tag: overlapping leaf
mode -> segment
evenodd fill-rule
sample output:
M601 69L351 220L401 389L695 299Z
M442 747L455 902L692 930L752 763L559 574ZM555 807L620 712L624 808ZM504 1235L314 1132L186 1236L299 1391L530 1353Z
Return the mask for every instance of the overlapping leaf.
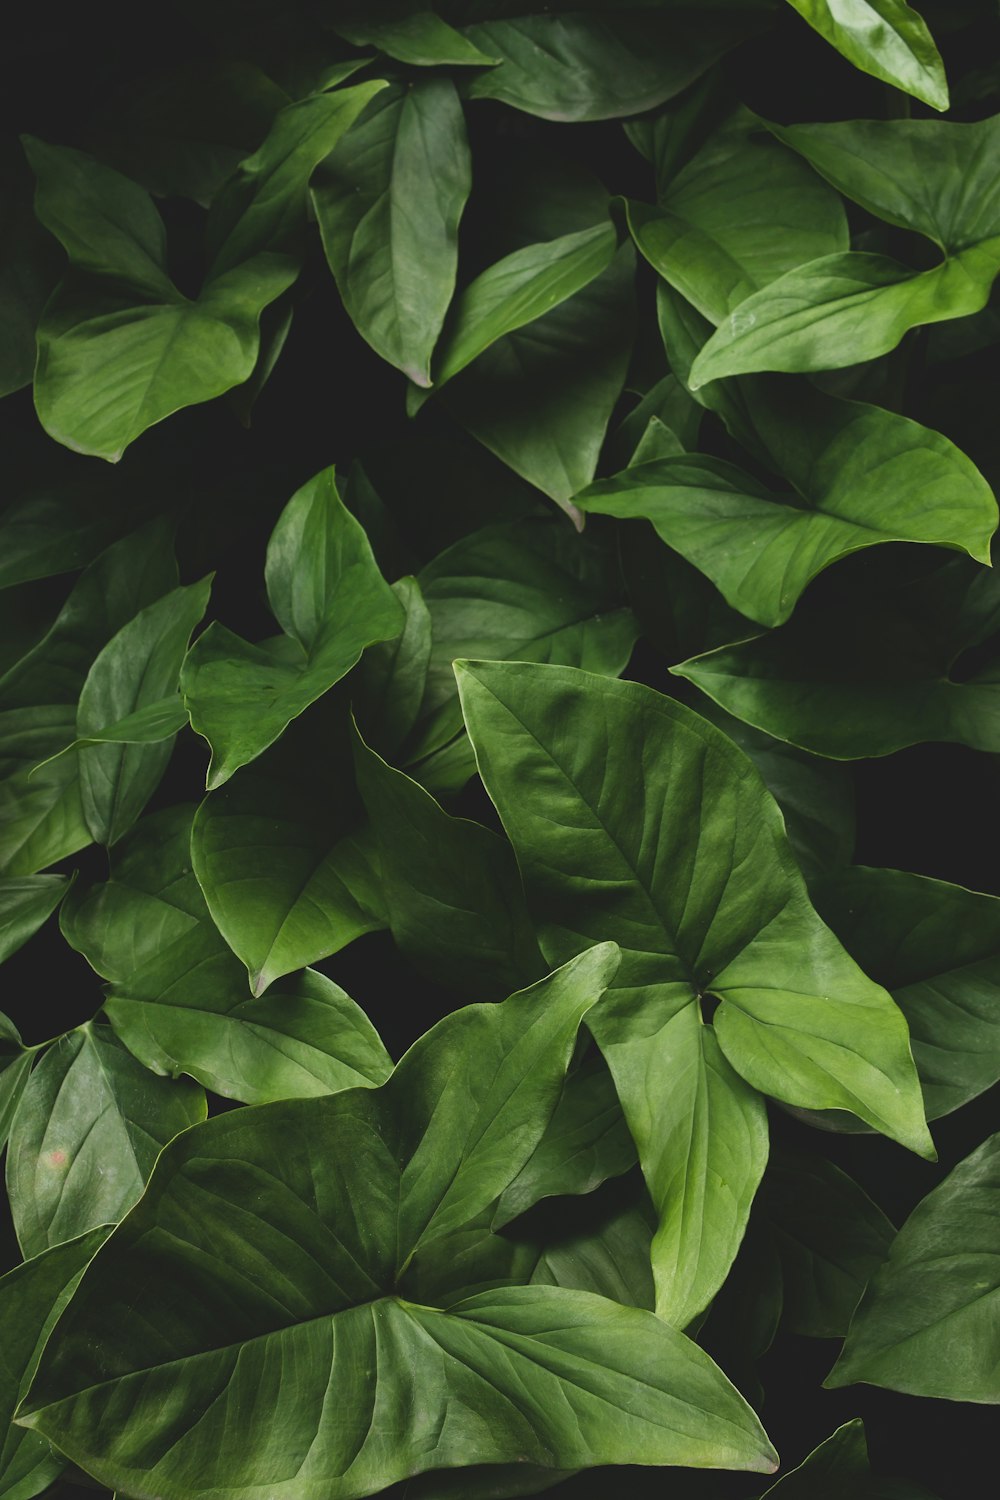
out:
M85 1279L47 1348L20 1417L39 1431L58 1426L64 1447L103 1480L131 1488L140 1476L167 1497L188 1491L192 1465L224 1496L250 1495L262 1470L275 1496L358 1496L435 1467L516 1460L561 1470L617 1459L772 1469L774 1460L754 1417L705 1355L651 1315L581 1291L511 1286L462 1296L474 1266L455 1258L456 1237L496 1198L533 1148L555 1104L581 1018L596 1000L617 959L607 946L582 957L539 986L503 1004L459 1010L416 1043L385 1087L290 1103L214 1121L167 1152L141 1205ZM230 1402L261 1391L264 1380L274 1420L237 1431L223 1417ZM171 1244L152 1297L147 1266L152 1244L169 1225ZM87 1349L95 1316L108 1328L98 1369ZM268 1372L279 1353L283 1365L294 1359L299 1378L270 1382ZM409 1287L435 1283L439 1308L410 1300ZM119 1425L102 1414L127 1400L130 1419ZM164 1276L185 1293L167 1302L159 1292ZM334 1415L323 1398L332 1380L342 1394Z
M333 469L324 470L296 492L285 508L269 541L265 571L268 601L285 635L255 647L216 622L200 636L186 659L181 676L182 693L194 728L207 739L213 752L208 775L209 790L221 786L238 769L258 756L281 735L288 723L337 683L357 661L366 645L395 636L403 623L403 610L377 567L365 532L339 499Z
M803 1463L785 1475L773 1486L765 1492L765 1496L776 1496L783 1500L838 1500L847 1492L859 1500L935 1500L922 1486L908 1480L887 1479L872 1472L869 1464L867 1443L863 1422L857 1418L844 1424L807 1456Z
M943 65L933 39L921 15L904 0L787 0L811 26L859 69L897 87L939 110L947 109L949 103L948 88Z
M84 893L78 886L73 901L63 909L62 925L67 939L110 984L104 1009L117 1035L146 1066L161 1074L187 1073L220 1094L250 1103L313 1095L366 1083L380 1083L389 1071L390 1061L370 1021L341 988L311 969L278 984L258 999L248 994L246 972L214 927L190 863L192 807L180 807L143 819L114 850L111 880Z
M815 914L788 846L780 814L746 757L704 720L646 688L560 667L478 662L459 666L460 691L481 774L515 847L543 951L554 962L593 941L614 936L624 954L616 985L588 1023L610 1065L660 1219L663 1253L654 1257L659 1307L678 1301L686 1321L705 1306L735 1255L766 1156L766 1129L754 1088L794 1104L821 1097L848 1109L921 1152L931 1152L903 1017L883 990L865 977ZM718 1000L713 1036L706 1042L699 1006L706 995ZM678 1076L690 1079L687 1110L676 1092Z

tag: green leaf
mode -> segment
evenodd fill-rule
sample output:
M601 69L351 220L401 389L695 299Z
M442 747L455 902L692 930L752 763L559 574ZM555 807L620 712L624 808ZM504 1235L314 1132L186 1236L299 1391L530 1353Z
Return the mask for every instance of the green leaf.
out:
M316 93L280 109L260 149L241 163L213 201L206 227L209 284L265 252L296 253L306 220L308 184L314 169L333 149L377 93L388 86L385 81L377 79L348 88Z
M633 201L627 204L629 226L638 249L664 278L715 325L720 324L739 303L783 274L815 258L847 250L849 242L842 202L785 149L775 149L757 118L741 107L711 134L700 150L666 183L657 208Z
M61 750L41 763L31 772L31 776L60 757L91 745L149 745L172 739L179 730L188 724L188 716L179 695L175 694L152 702L112 724L79 737Z
M378 353L421 386L430 385L430 360L456 285L459 222L471 187L471 163L462 108L453 83L442 76L392 85L371 102L359 120L320 167L311 192L326 255L345 306L357 329Z
M475 999L498 999L545 970L529 919L513 852L503 839L476 822L449 816L418 783L389 765L358 738L355 749L358 782L379 846L383 894L393 937L402 951L434 979Z
M276 980L339 950L362 934L385 926L385 915L370 902L356 837L363 832L364 811L354 786L346 707L336 703L330 713L314 712L294 722L282 739L203 802L192 825L191 862L214 923L249 973L251 993L258 996Z
M398 579L391 588L405 611L404 629L394 639L368 646L358 670L354 696L354 710L366 737L378 752L392 756L399 751L417 722L426 689L427 676L432 650L432 625L430 612L424 600L420 585L413 576Z
M435 388L446 383L503 337L546 315L594 281L612 262L619 238L611 222L605 222L521 248L488 267L458 296L434 364L433 381Z
M97 656L83 684L77 710L77 738L88 739L120 724L122 720L144 709L154 709L153 733L160 734L164 721L163 699L177 688L180 669L192 632L207 610L211 579L175 590L142 610L117 632ZM165 772L174 741L161 739L90 746L79 757L83 813L93 840L110 846L134 823ZM167 720L176 718L176 705L168 699Z
M75 736L77 703L91 665L103 646L139 611L176 585L177 575L171 547L171 527L157 521L122 539L97 558L78 580L53 625L40 642L0 679L0 732L4 753L0 761L0 868L7 875L31 874L89 844L91 836L84 818L80 787L78 754L72 753L33 775L35 766L64 748Z
M323 1500L367 1494L431 1468L518 1461L561 1470L614 1461L731 1465L771 1472L775 1457L750 1411L702 1352L650 1314L584 1292L512 1285L456 1299L455 1239L494 1201L532 1150L552 1113L580 1023L618 962L607 944L501 1005L473 1006L448 1016L412 1048L385 1086L215 1119L165 1153L142 1203L86 1279L49 1345L19 1419L47 1432L57 1425L64 1450L100 1479L132 1489L138 1478L167 1499L189 1493L191 1465L222 1496L251 1496L263 1471L274 1497ZM260 1386L276 1351L301 1373L268 1386L272 1421L236 1431L224 1411ZM436 1255L439 1307L413 1301L409 1288L432 1275ZM106 1330L99 1375L87 1347L95 1316ZM154 1241L163 1243L153 1297L147 1260ZM128 1421L108 1422L106 1408L127 1400ZM343 1393L334 1414L323 1397L332 1385ZM360 1369L377 1370L375 1384L346 1377ZM165 1283L186 1293L164 1298Z
M1000 1079L1000 1031L994 998L1000 975L1000 900L945 882L894 870L854 868L827 875L811 888L818 909L859 963L890 991L906 1017L928 1117L936 1119L964 1105Z
M837 400L801 383L757 383L744 393L759 443L794 489L772 489L730 463L697 455L669 457L631 467L573 497L580 510L651 520L660 537L708 575L734 609L770 627L786 622L805 587L824 567L867 547L892 540L960 547L981 563L990 563L989 540L997 525L997 505L991 489L971 461L947 439L906 418L866 404Z
M782 1324L796 1334L819 1338L843 1337L866 1285L886 1257L895 1234L894 1226L854 1181L826 1159L783 1147L771 1156L751 1222L751 1234L766 1226L782 1269Z
M955 741L988 751L1000 749L1000 705L995 664L989 662L968 676L957 671L963 650L988 638L1000 625L1000 587L992 573L957 559L918 566L889 556L884 565L873 556L870 567L831 576L828 586L804 599L792 621L777 632L693 657L670 670L689 679L730 713L765 732L814 753L844 759L886 755L902 747L928 740Z
M604 1216L598 1226L587 1231L565 1234L547 1244L531 1273L530 1284L559 1286L597 1294L622 1304L653 1310L654 1290L650 1266L651 1223L654 1217L647 1201Z
M546 1197L591 1193L609 1178L620 1176L636 1163L636 1151L619 1103L613 1078L601 1054L592 1047L568 1074L560 1100L539 1145L501 1196L491 1227L499 1229ZM608 1287L580 1281L555 1280L551 1284L572 1285L653 1309L655 1299L647 1244L641 1247L642 1297L618 1297ZM546 1280L536 1268L532 1280ZM630 1252L623 1243L623 1257Z
M21 1098L10 1132L7 1163L7 1187L13 1221L22 1251L27 1258L102 1224L117 1222L138 1199L162 1145L206 1116L205 1092L190 1080L168 1080L151 1074L132 1057L107 1026L89 1022L55 1041L37 1064Z
M106 548L146 519L147 509L129 486L77 482L30 489L4 511L0 527L0 588L8 588L21 583L85 568Z
M465 86L468 97L495 99L547 120L576 121L609 119L647 111L678 94L728 50L760 28L760 16L752 7L728 6L721 4L671 6L665 15L629 6L592 14L584 10L563 14L545 12L483 22L466 28L465 35L484 53L501 60L499 66L477 76Z
M337 32L353 44L359 46L373 46L394 59L415 66L482 66L496 63L498 59L485 54L464 35L430 10L405 8L405 13L384 20L362 17L336 25Z
M44 1438L12 1424L12 1418L33 1377L41 1352L54 1324L68 1302L87 1263L109 1233L103 1227L47 1251L11 1271L0 1280L0 1320L4 1329L4 1356L0 1368L0 1431L4 1434L0 1450L0 1495L6 1500L30 1500L46 1491L67 1465L67 1460L50 1446Z
M336 985L311 969L277 984L260 999L248 995L245 969L230 951L213 923L190 865L192 808L179 807L142 820L113 851L111 880L86 892L79 891L62 910L64 936L110 984L104 1010L118 1035L145 1066L160 1074L188 1073L216 1092L249 1103L308 1096L384 1080L392 1064L365 1013Z
M957 253L1000 236L1000 208L994 164L1000 144L1000 115L973 123L925 120L854 120L816 125L768 126L774 135L803 156L835 188L884 221L925 235L945 253Z
M60 272L60 255L32 212L31 176L14 139L0 146L0 200L3 228L0 237L0 397L12 393L31 383L35 362L35 332L44 304Z
M358 660L367 644L395 637L404 621L401 606L378 570L365 533L339 499L332 467L322 471L296 492L283 511L268 545L265 573L269 604L287 637L276 650L268 643L255 647L215 622L200 636L188 654L181 673L182 694L194 729L207 740L213 752L208 775L209 790L216 788L275 741L290 722L339 681Z
M903 0L788 0L808 23L858 69L896 87L938 110L946 110L949 105L948 87L943 65L933 39L921 15Z
M59 875L34 875L0 879L0 963L5 962L39 929L61 902L69 887L69 878Z
M894 349L909 329L976 313L986 306L1000 263L999 235L951 256L930 270L917 271L884 255L855 250L824 256L786 274L747 298L725 319L694 362L689 380L693 390L719 378L765 370L795 372L837 369L874 359Z
M985 1403L1000 1402L995 1340L995 1311L999 1286L994 1228L1000 1199L1000 1136L993 1135L959 1165L912 1213L892 1244L887 1261L874 1276L854 1316L843 1350L825 1385L839 1387L860 1381L918 1395Z
M847 1493L859 1500L934 1500L927 1490L910 1480L886 1479L871 1473L864 1427L860 1418L855 1418L840 1427L808 1456L801 1465L787 1474L765 1492L767 1496L779 1496L781 1500L839 1500Z
M0 1147L5 1144L16 1109L28 1080L34 1057L34 1050L25 1047L17 1029L7 1017L0 1012Z
M922 1154L932 1154L903 1018L886 993L864 976L813 911L786 839L781 815L750 764L729 740L695 714L646 688L560 667L479 662L456 667L462 701L481 775L517 853L543 953L554 963L600 937L613 936L624 952L617 981L587 1022L611 1069L659 1219L653 1248L658 1307L685 1324L703 1309L723 1280L735 1255L766 1157L766 1123L756 1089L792 1103L807 1098L832 1098ZM708 1037L699 1006L706 995L720 1002Z
M593 478L611 414L622 391L632 346L635 316L634 254L630 246L621 246L608 268L567 301L492 345L449 388L444 402L462 425L515 472L548 495L579 521L570 497Z

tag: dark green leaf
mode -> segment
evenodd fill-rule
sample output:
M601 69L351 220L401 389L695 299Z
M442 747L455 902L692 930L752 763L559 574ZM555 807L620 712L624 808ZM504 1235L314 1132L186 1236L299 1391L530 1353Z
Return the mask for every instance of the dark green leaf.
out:
M651 520L661 538L709 576L735 610L769 627L786 621L805 587L825 566L866 547L888 541L915 541L964 549L978 561L989 564L989 540L997 525L997 506L991 489L971 461L947 439L903 417L871 405L837 400L802 384L759 385L746 393L758 440L794 490L774 490L729 463L696 455L669 457L637 466L593 485L573 498L581 510Z
M392 1066L376 1032L362 1011L336 984L310 969L276 985L260 999L247 994L246 971L225 944L210 917L190 864L192 809L181 806L142 820L114 851L111 881L76 896L62 911L63 934L111 984L104 1008L117 1034L146 1066L161 1074L189 1073L215 1092L250 1103L313 1095L383 1080Z
M701 149L666 185L657 208L634 202L628 204L629 225L637 246L654 268L713 324L720 324L744 298L807 261L848 249L847 223L839 197L809 175L787 150L775 149L756 117L741 108L711 135Z
M104 549L145 519L146 507L128 486L100 485L78 483L30 490L5 510L0 527L0 589L82 568L91 563Z
M785 836L781 815L750 764L727 738L688 710L646 688L560 667L482 662L457 668L462 701L481 774L515 847L543 951L551 963L611 934L624 950L619 978L588 1024L609 1063L659 1217L654 1259L658 1303L688 1321L708 1303L736 1253L766 1154L766 1125L756 1088L792 1103L809 1098L832 1098L920 1152L932 1154L903 1018L886 993L863 975L812 910ZM721 1001L708 1036L699 1007L705 994Z
M346 309L360 332L377 352L422 387L430 384L430 361L455 287L459 222L471 187L471 164L462 108L453 84L445 77L394 84L379 94L320 167L311 193L327 257Z
M466 37L431 10L400 6L401 14L384 19L359 17L337 25L338 33L357 46L374 46L389 56L408 64L418 66L482 66L491 64L499 60L483 53Z
M993 661L966 678L952 674L962 650L990 636L1000 625L1000 587L992 573L959 560L914 567L891 557L885 565L832 578L828 588L803 601L792 621L777 632L698 656L671 669L694 683L730 713L769 734L816 754L842 759L886 755L902 747L927 740L955 741L988 751L1000 749L1000 698Z
M339 499L333 469L325 469L295 493L283 511L268 545L265 573L269 603L286 636L277 644L251 645L216 622L201 635L188 654L181 675L182 692L194 729L208 740L212 750L207 786L216 788L275 741L289 723L345 675L370 643L395 637L403 623L403 610L377 568L365 532Z
M0 1490L3 1500L29 1500L47 1490L67 1465L67 1460L38 1435L12 1424L13 1413L28 1388L51 1328L67 1304L88 1261L107 1236L108 1230L104 1227L49 1250L9 1272L0 1282L0 1322L4 1330L4 1350L0 1368Z
M339 703L294 722L279 742L203 801L192 826L191 861L215 925L249 972L251 993L260 995L277 979L340 950L359 935L385 926L380 890L371 893L364 847L364 811L355 789L345 705Z
M921 15L903 0L788 0L803 18L857 68L895 86L939 110L947 109L949 104L948 88L943 65L933 39Z
M389 765L359 740L355 752L359 785L379 845L382 888L392 933L401 950L435 979L473 999L498 999L545 970L527 913L513 852L503 839L476 822L449 816L420 785Z
M34 1057L33 1049L25 1048L16 1027L0 1012L0 1147L5 1144L16 1109L27 1083Z
M69 878L59 875L35 875L0 879L0 963L4 962L30 938L60 904L69 886Z
M380 754L392 756L401 748L417 722L424 697L432 649L432 622L420 585L414 577L406 576L393 583L393 591L406 612L402 633L388 641L374 644L367 649L360 666L354 696L354 708L366 738Z
M10 1132L7 1163L7 1186L13 1220L22 1251L28 1258L102 1224L117 1222L138 1199L161 1147L172 1137L206 1116L205 1092L189 1080L166 1079L151 1074L132 1057L107 1026L89 1022L57 1040L38 1062L22 1095Z
M563 14L545 12L486 22L467 27L465 34L481 51L501 61L499 66L476 76L466 87L469 97L497 99L527 113L558 121L600 120L641 113L675 96L732 47L759 28L760 16L752 7L728 6L723 2L703 5L670 6L665 15L646 9L623 7L592 14L584 10Z
M825 1384L837 1387L860 1381L923 1396L987 1403L1000 1402L996 1353L995 1310L1000 1289L995 1229L1000 1200L1000 1135L994 1135L962 1162L912 1213L891 1245L888 1259L874 1276L854 1316L842 1354Z
M32 213L31 176L14 141L0 145L0 278L0 397L30 385L35 367L35 336L37 324L46 300L61 271L58 250Z
M811 888L817 907L859 963L891 992L907 1019L928 1117L933 1120L960 1107L1000 1080L1000 1021L995 998L1000 978L1000 900L933 879L893 870L854 868L826 876Z
M934 1500L927 1490L909 1480L885 1479L872 1473L869 1464L866 1438L862 1419L854 1419L839 1428L810 1454L799 1467L785 1475L766 1492L767 1496L780 1496L780 1500L841 1500L847 1493L855 1500Z

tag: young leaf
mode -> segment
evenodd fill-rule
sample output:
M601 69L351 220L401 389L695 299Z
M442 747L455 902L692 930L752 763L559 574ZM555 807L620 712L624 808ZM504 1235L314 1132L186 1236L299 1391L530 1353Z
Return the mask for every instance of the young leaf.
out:
M91 836L83 814L77 753L67 754L34 775L36 765L59 752L75 737L77 702L93 660L115 633L139 611L177 585L177 574L170 543L172 529L164 522L153 522L110 547L81 575L54 623L41 641L0 679L0 726L5 752L0 765L0 868L8 875L31 874L89 844Z
M952 674L963 650L989 637L1000 625L1000 587L993 573L958 559L917 568L890 558L884 568L830 577L829 586L803 601L793 620L778 632L716 649L670 669L687 678L730 713L765 732L815 754L844 759L886 755L902 747L927 740L955 741L988 751L1000 749L1000 703L995 664L989 662L965 680Z
M793 487L793 492L771 489L729 463L693 454L639 464L589 487L573 498L580 510L650 519L661 538L709 576L733 608L764 625L775 626L787 620L805 587L824 568L852 553L886 541L911 541L962 548L978 561L989 564L989 540L997 525L997 505L991 489L971 461L947 439L903 417L871 405L837 400L802 384L758 382L745 393L758 441Z
M933 39L921 15L903 0L788 0L806 21L858 69L896 87L938 110L948 109L949 95L943 64Z
M154 709L157 735L164 725L163 700L176 690L181 666L192 632L207 608L211 579L175 590L144 609L118 631L97 656L83 684L77 710L77 738L86 740L140 711ZM81 801L89 831L96 842L112 845L136 820L161 779L172 750L172 737L155 741L91 744L80 756ZM167 721L176 717L176 704L168 699Z
M503 839L478 823L449 816L419 784L390 766L358 738L355 749L358 784L379 844L383 894L394 938L403 952L440 982L475 999L499 998L545 970L527 913L513 852Z
M596 940L613 937L624 951L617 981L587 1023L611 1068L660 1223L653 1249L658 1303L686 1322L707 1304L734 1258L766 1157L766 1125L754 1088L793 1103L809 1097L833 1099L922 1154L932 1154L903 1018L887 994L862 974L810 906L776 807L749 762L724 736L688 710L636 684L615 682L566 668L481 662L456 667L464 710L481 775L515 847L543 952L552 963ZM699 1004L706 994L719 1000L712 1037L704 1041Z
M188 1073L216 1092L249 1103L309 1096L384 1080L392 1066L376 1031L359 1007L335 983L310 970L279 983L260 999L248 995L245 970L226 945L212 921L192 869L190 855L192 808L178 807L142 820L114 850L111 881L78 895L62 910L63 935L110 984L104 1009L116 1033L145 1066L160 1074Z
M839 1387L860 1381L918 1395L986 1403L1000 1403L995 1331L995 1308L1000 1287L994 1230L1000 1199L1000 1135L994 1135L973 1152L915 1209L894 1240L887 1261L873 1277L852 1321L843 1350L825 1385Z
M0 1321L4 1329L4 1356L0 1368L0 1495L6 1500L30 1500L46 1491L69 1462L42 1438L12 1423L14 1413L30 1382L52 1327L67 1304L88 1261L107 1237L108 1228L102 1227L49 1250L9 1272L0 1281Z
M430 385L430 361L455 287L459 222L471 187L471 164L461 104L452 81L443 77L394 84L375 97L348 134L325 159L313 182L312 197L326 255L347 311L364 339L383 357L421 386Z
M259 996L276 980L336 952L362 934L385 926L381 891L372 894L356 840L364 828L364 810L354 786L346 706L339 703L295 721L279 742L204 800L192 824L191 863L215 925L249 973L251 993Z
M909 1025L915 1063L920 1076L928 1119L936 1119L960 1107L1000 1080L1000 1024L994 999L1000 976L1000 899L919 875L858 867L826 875L811 888L817 908L858 962L893 994Z
M477 75L465 86L468 97L496 99L528 113L556 121L602 120L644 112L675 96L732 47L760 28L760 17L751 6L729 6L722 0L716 4L671 6L664 15L648 9L621 7L594 14L581 10L564 14L548 12L487 21L467 27L464 34L483 52L501 61L499 66Z
M70 883L67 877L59 875L34 875L0 879L0 963L5 962L37 931L59 905L67 891Z
M782 1477L762 1498L774 1496L784 1500L840 1500L846 1493L860 1500L935 1500L927 1490L910 1480L885 1479L873 1474L869 1466L867 1442L863 1422L858 1417L840 1427L805 1458L802 1464Z
M711 134L699 152L666 182L657 208L633 201L628 203L628 223L637 247L661 275L714 324L719 325L740 302L790 270L816 258L848 249L847 221L839 197L806 172L787 150L775 149L759 121L748 111L740 108Z
M615 950L605 945L504 1004L469 1008L449 1016L416 1044L384 1087L217 1119L164 1154L150 1191L80 1289L44 1357L19 1419L46 1433L57 1424L65 1450L103 1481L134 1487L143 1443L144 1482L169 1500L190 1489L190 1465L231 1500L250 1496L262 1471L276 1499L325 1500L368 1494L431 1468L520 1461L561 1470L619 1460L774 1469L774 1455L749 1409L699 1350L650 1314L583 1292L513 1285L456 1301L446 1292L453 1236L500 1194L535 1145L555 1104L580 1021L615 968ZM277 1351L301 1376L269 1385L273 1420L239 1431L221 1419L228 1405L258 1391ZM417 1304L406 1296L415 1250L427 1258L437 1244L445 1308ZM86 1351L95 1317L110 1331L101 1374ZM171 1228L152 1297L147 1258L160 1226ZM112 1424L104 1408L127 1399L129 1420ZM323 1396L332 1384L343 1393L334 1415ZM164 1299L164 1280L186 1294Z
M37 1064L18 1105L8 1144L7 1187L13 1220L22 1252L28 1258L101 1224L117 1222L140 1196L160 1148L173 1136L206 1117L205 1092L191 1081L159 1078L138 1064L107 1027L89 1022L57 1040Z
M337 683L358 660L367 644L396 636L403 623L402 608L378 569L364 531L339 499L333 470L327 468L298 490L284 509L269 542L265 572L269 603L287 637L277 645L253 646L217 623L205 630L189 652L181 673L181 689L193 728L209 742L212 752L207 784L210 790L220 787L239 768L260 755L300 713Z

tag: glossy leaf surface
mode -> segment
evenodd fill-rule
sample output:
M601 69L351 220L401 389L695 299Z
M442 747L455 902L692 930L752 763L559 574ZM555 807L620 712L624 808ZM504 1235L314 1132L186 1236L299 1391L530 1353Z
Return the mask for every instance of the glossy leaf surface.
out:
M943 64L923 17L904 0L788 0L804 19L856 67L900 89L939 110L947 109L949 102L948 88Z
M61 918L66 938L111 985L104 1009L118 1036L145 1065L161 1075L187 1073L220 1094L250 1103L313 1095L385 1079L391 1064L373 1026L357 1005L335 983L310 970L282 982L257 999L248 994L246 972L215 928L192 870L190 853L192 808L181 806L142 820L115 850L111 880L86 892L79 891Z
M837 1387L860 1381L916 1394L953 1400L996 1403L1000 1400L996 1354L996 1308L1000 1290L994 1233L1000 1187L1000 1137L994 1135L962 1162L911 1214L891 1246L889 1257L870 1284L852 1322L842 1354L826 1382Z

